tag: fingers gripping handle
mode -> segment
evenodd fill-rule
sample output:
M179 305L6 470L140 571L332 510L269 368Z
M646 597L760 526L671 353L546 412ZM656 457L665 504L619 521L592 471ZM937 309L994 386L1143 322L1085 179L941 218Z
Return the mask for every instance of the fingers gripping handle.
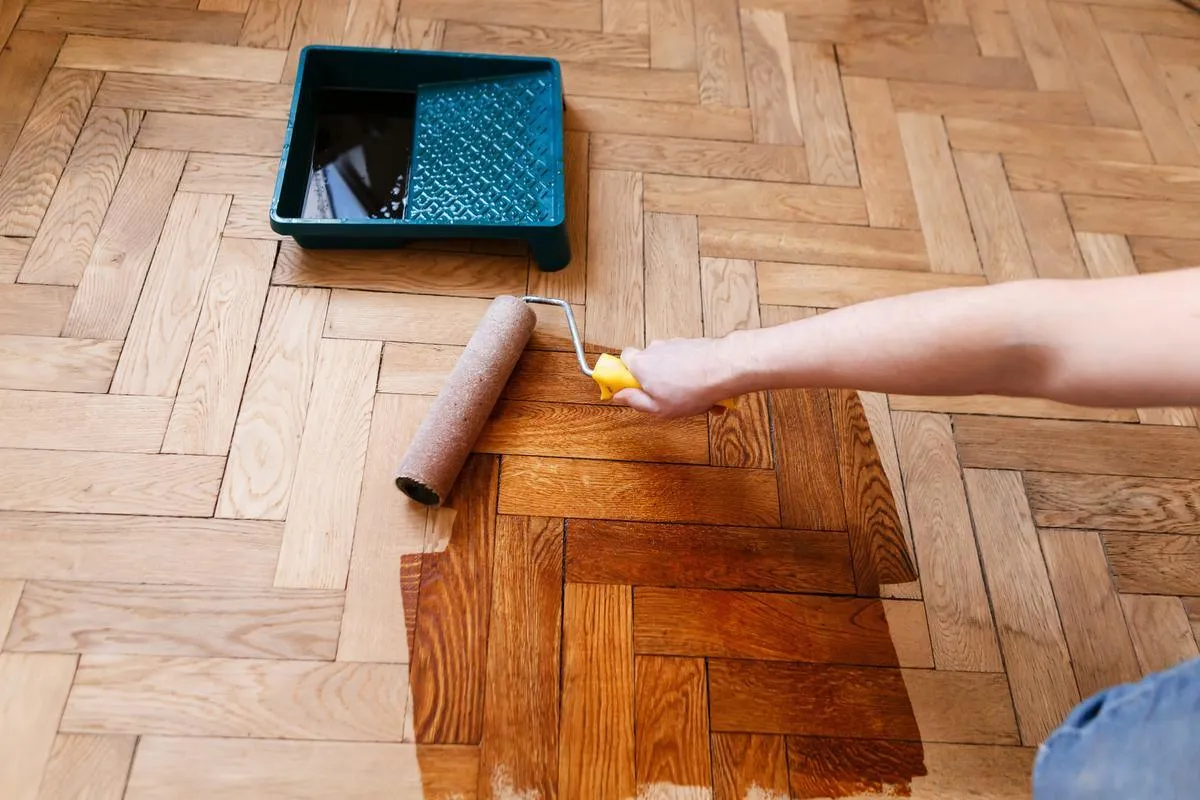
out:
M601 394L599 398L603 401L608 401L618 392L624 389L641 389L640 384L621 359L610 354L602 354L598 358L592 372L592 377L599 386ZM736 398L719 401L717 409L734 409L737 405Z

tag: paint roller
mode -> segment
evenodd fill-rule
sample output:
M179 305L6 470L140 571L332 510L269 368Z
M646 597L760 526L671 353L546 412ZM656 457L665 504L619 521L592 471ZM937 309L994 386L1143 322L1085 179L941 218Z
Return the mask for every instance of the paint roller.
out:
M428 506L439 506L446 498L502 392L535 328L536 316L530 307L533 303L557 306L565 312L575 352L582 372L598 383L601 400L610 400L614 394L625 388L641 388L639 383L619 357L608 354L599 355L594 368L589 366L571 307L563 300L531 296L521 297L502 295L493 300L415 435L395 474L396 486L413 500ZM733 408L735 401L722 401L721 408Z

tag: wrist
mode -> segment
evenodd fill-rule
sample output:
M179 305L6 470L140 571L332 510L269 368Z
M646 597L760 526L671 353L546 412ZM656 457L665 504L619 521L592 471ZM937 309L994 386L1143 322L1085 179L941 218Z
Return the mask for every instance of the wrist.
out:
M756 337L762 333L758 330L737 330L715 340L717 352L714 389L719 391L723 398L730 398L756 391L765 387L761 384L764 379L760 362L757 353Z

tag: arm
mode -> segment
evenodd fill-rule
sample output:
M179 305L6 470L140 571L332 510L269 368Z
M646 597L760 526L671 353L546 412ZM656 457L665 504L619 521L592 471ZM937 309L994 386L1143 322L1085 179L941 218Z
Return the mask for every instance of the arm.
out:
M721 339L676 340L653 344L644 351L629 350L622 356L645 390L620 392L616 400L662 417L700 413L719 399L758 390L794 387L848 388L898 394L929 395L991 394L1045 398L1083 405L1139 407L1200 404L1200 268L1175 272L1100 280L1043 280L925 292L871 301L772 328L736 332Z

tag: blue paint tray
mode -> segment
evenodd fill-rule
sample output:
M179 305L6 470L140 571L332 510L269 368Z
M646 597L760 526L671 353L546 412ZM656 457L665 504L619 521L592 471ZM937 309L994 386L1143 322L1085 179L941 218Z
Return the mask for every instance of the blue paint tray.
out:
M287 132L270 213L271 229L294 238L303 248L385 248L401 246L415 239L466 238L518 239L526 241L540 269L551 272L567 266L571 257L565 221L562 77L554 59L309 45L301 53Z

